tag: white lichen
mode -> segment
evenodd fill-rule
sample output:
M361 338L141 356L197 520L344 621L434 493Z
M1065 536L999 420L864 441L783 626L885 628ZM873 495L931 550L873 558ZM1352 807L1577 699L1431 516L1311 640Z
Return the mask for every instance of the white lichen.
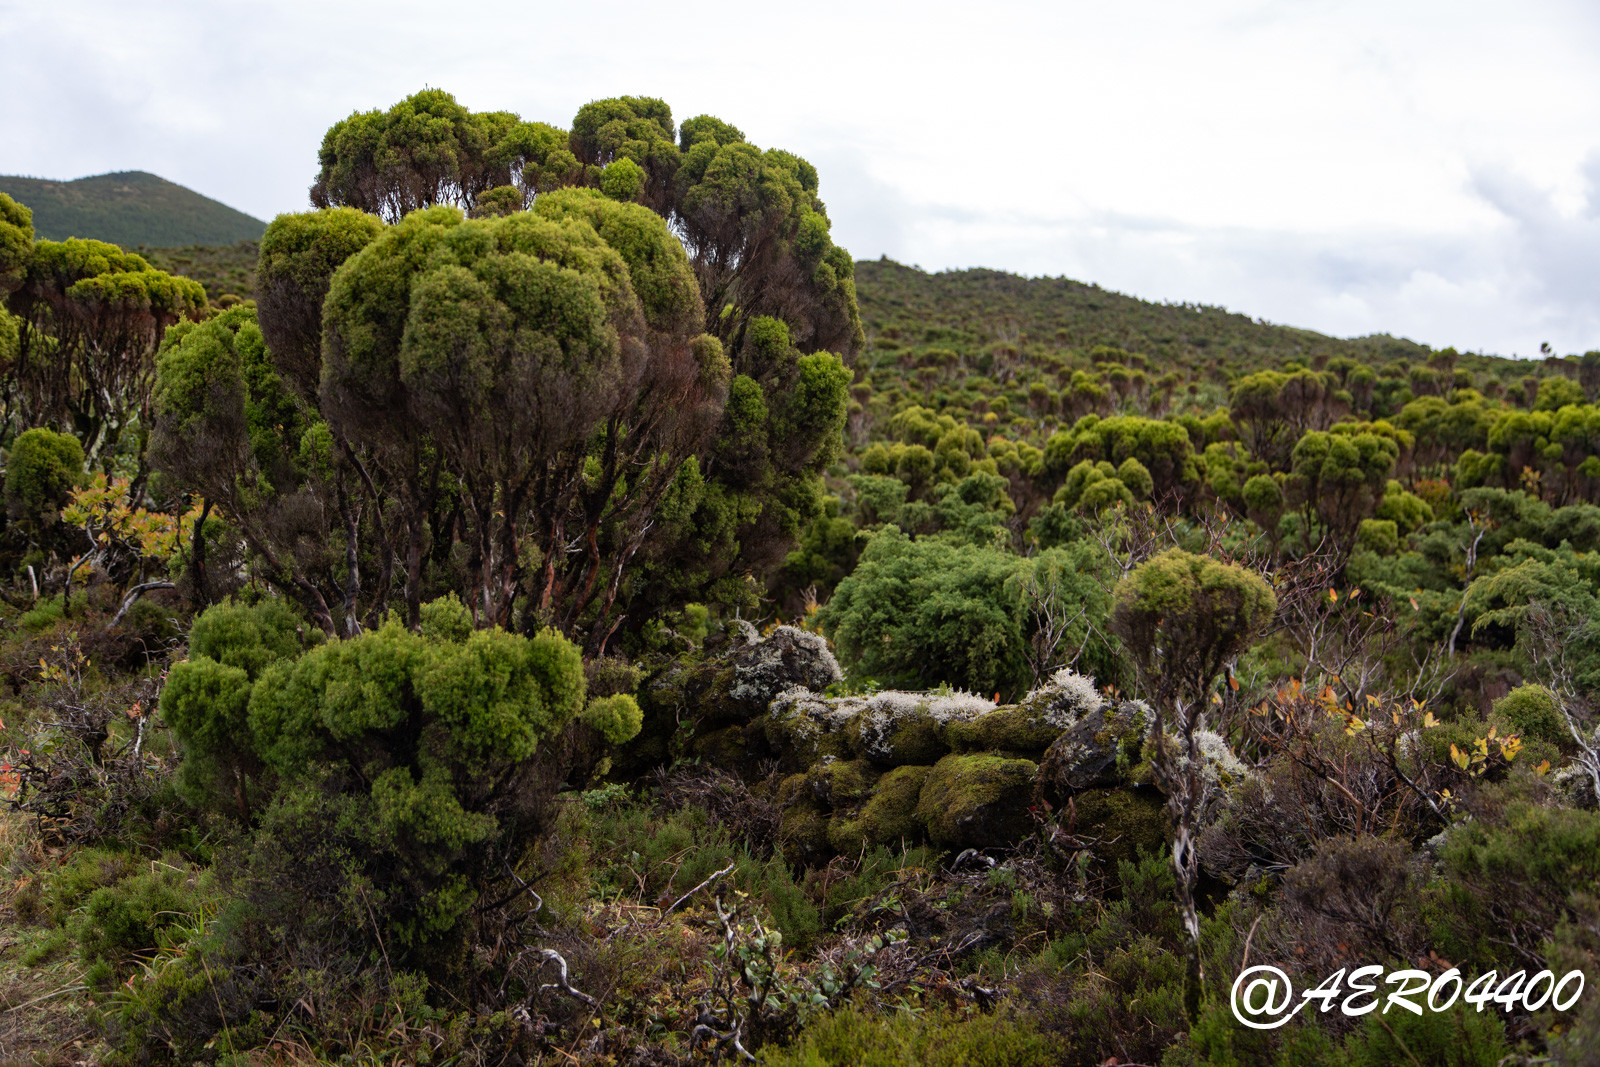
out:
M1060 689L1076 710L1077 718L1100 709L1106 701L1098 689L1092 676L1079 674L1069 668L1064 668L1055 672L1050 679L1050 685Z
M765 638L750 646L735 669L733 683L728 693L735 702L760 707L791 686L800 686L818 693L844 677L836 659L821 636L789 626L780 626Z
M866 755L881 762L891 762L895 757L892 741L896 731L919 717L937 725L974 719L995 709L994 703L978 695L963 691L948 693L909 692L888 690L870 696L857 714L857 726Z
M1196 730L1194 737L1199 757L1201 776L1209 784L1228 790L1242 783L1249 775L1249 769L1235 754L1222 736L1210 730ZM1180 748L1175 770L1181 775L1186 774L1188 769L1188 755L1182 751L1182 743L1174 737L1173 742Z

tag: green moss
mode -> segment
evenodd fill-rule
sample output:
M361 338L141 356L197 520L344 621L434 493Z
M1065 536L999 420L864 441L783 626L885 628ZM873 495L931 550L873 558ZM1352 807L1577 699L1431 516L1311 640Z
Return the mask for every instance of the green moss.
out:
M1506 696L1494 702L1489 721L1498 728L1501 734L1518 734L1528 741L1537 741L1553 745L1565 753L1575 752L1577 746L1554 694L1547 688L1537 685L1524 685L1514 690Z
M731 725L710 731L696 738L692 745L691 750L695 756L720 767L734 769L749 759L749 754L745 739L743 726Z
M835 849L846 854L858 853L867 845L897 845L903 841L916 841L922 839L924 828L915 816L918 801L931 767L923 766L902 766L891 770L878 779L869 799L859 812L836 815L829 825L829 840Z
M1047 694L1036 694L1032 700L998 710L970 720L950 722L946 732L951 748L960 751L1001 751L1036 754L1043 753L1069 725L1062 717Z
M853 753L892 766L931 764L949 751L949 747L941 735L940 725L932 715L930 705L924 702L912 710L892 713L886 726L878 724L883 712L865 711L851 719L844 731Z
M1136 702L1104 707L1086 714L1053 742L1041 762L1041 788L1046 799L1058 806L1081 790L1096 787L1151 784L1152 773L1144 743L1149 727L1147 710Z
M825 858L829 852L828 820L825 814L812 805L797 805L784 810L777 838L786 858L792 862L810 864Z
M933 842L945 847L989 847L1011 843L1026 835L1032 825L1028 812L1038 766L1031 761L990 754L946 756L930 770L921 792L914 816L926 826Z
M807 700L780 701L774 702L769 713L761 718L763 732L770 748L775 752L786 769L797 771L810 767L829 755L847 761L853 754L843 731L829 729L823 722L807 713Z
M868 760L853 760L826 760L813 767L807 774L807 780L812 788L813 795L835 809L849 807L867 798L881 774Z
M1135 789L1092 789L1073 796L1071 803L1074 832L1080 836L1098 838L1102 843L1093 850L1098 859L1111 864L1124 860L1134 861L1140 853L1154 854L1169 844L1169 831L1164 801L1153 790Z
M776 802L780 808L785 810L794 805L810 798L809 778L805 773L797 773L785 777L779 785L776 796Z

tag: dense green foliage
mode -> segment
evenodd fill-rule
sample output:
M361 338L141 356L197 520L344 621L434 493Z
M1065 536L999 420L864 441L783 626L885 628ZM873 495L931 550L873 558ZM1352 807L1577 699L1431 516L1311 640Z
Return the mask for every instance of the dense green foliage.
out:
M431 88L327 131L309 211L278 217L255 244L135 255L96 240L37 241L28 208L0 193L0 441L7 505L0 541L0 783L18 970L11 1015L95 1046L73 1062L698 1062L1435 1063L1584 1062L1600 1032L1592 997L1570 1009L1303 1014L1277 1032L1239 1027L1227 999L1243 961L1280 964L1301 990L1359 961L1430 972L1596 971L1600 766L1600 352L1520 363L1380 337L1338 340L1206 307L1150 304L1070 281L852 262L832 241L815 168L708 115L677 123L664 101L627 96L584 104L566 128L468 108Z
M368 907L383 919L389 944L420 949L450 938L481 889L538 837L552 789L567 769L537 758L585 708L585 683L578 650L552 631L528 638L498 630L476 630L459 600L425 604L417 633L392 622L350 641L320 644L301 654L299 637L282 605L270 601L251 609L221 604L197 618L188 659L173 668L161 707L188 752L187 781L216 800L260 809L262 833L310 850L299 858L311 885L346 903L355 878ZM639 713L627 695L610 697L598 716L615 744L637 733Z
M1273 592L1260 576L1241 567L1175 548L1157 555L1136 567L1115 589L1109 624L1140 671L1149 677L1148 690L1164 705L1203 703L1224 667L1248 648L1269 626L1277 606Z

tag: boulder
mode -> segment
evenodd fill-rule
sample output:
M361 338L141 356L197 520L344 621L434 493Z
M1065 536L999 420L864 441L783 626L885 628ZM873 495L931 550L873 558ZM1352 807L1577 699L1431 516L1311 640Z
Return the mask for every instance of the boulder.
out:
M1147 705L1137 701L1125 701L1114 704L1104 704L1085 714L1067 729L1050 745L1041 763L1039 785L1042 798L1057 808L1073 795L1090 788L1150 783L1146 749L1154 717Z
M988 713L949 723L946 735L953 749L964 751L1005 751L1036 756L1046 751L1059 736L1084 716L1098 711L1105 703L1092 678L1064 669L1055 673L1045 685L1031 692L1016 704L996 709Z
M1070 798L1063 822L1075 836L1096 840L1092 850L1099 860L1113 866L1122 860L1135 861L1141 853L1154 855L1171 842L1171 829L1164 798L1154 789L1135 787L1091 788Z
M826 757L848 758L853 754L845 732L861 702L857 699L827 700L804 688L790 688L772 701L766 714L757 723L769 750L778 760L781 768L790 771L802 771Z
M935 844L951 848L988 848L1011 844L1025 836L1033 827L1029 810L1039 766L1032 761L991 754L951 755L942 758L929 772L921 790L915 814Z
M826 756L806 773L806 781L813 801L822 809L835 810L861 804L872 794L873 788L881 776L882 771L867 760L842 760Z
M952 726L992 714L996 705L976 695L960 692L950 694L885 691L856 702L834 702L842 710L849 710L853 717L845 728L852 750L861 756L887 766L919 765L932 764L950 751L946 733Z
M915 842L923 838L924 828L915 816L922 790L931 768L926 766L901 766L889 770L878 779L865 803L854 810L836 813L829 824L828 841L838 852L856 855L869 846L897 846L903 842Z
M736 712L748 719L763 713L775 698L787 690L798 687L819 693L844 678L840 668L822 636L788 626L779 626L766 637L746 644L734 654L731 669L725 677L726 698Z
M748 623L736 620L728 649L686 667L675 663L648 680L640 690L640 700L648 718L674 726L691 715L699 736L733 724L742 725L766 713L774 698L795 687L819 693L842 678L842 672L821 636L783 625L762 639Z

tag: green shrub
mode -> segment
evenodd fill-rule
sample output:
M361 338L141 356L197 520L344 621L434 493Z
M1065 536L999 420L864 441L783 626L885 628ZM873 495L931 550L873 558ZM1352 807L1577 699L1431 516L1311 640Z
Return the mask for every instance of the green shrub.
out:
M467 610L453 598L427 605L419 632L409 632L394 619L358 637L305 650L293 619L280 605L221 605L196 620L191 660L172 669L162 706L185 748L186 783L222 805L240 800L245 777L255 780L252 795L238 803L241 816L260 820L251 862L267 907L324 908L321 920L380 932L391 953L453 941L484 880L502 878L504 863L517 861L548 826L551 798L566 772L554 742L584 706L585 684L578 649L552 630L530 638L495 630L473 631ZM612 714L610 735L620 740L629 730L628 715Z
M7 457L4 490L8 515L35 535L56 523L71 491L83 482L85 457L82 446L75 437L43 428L26 430L16 438Z
M1541 685L1523 685L1493 703L1490 721L1499 727L1501 734L1514 733L1529 739L1554 745L1564 753L1576 751L1576 744L1554 693Z
M151 955L159 948L158 933L192 918L202 909L203 896L190 871L163 861L149 864L110 885L95 890L71 921L71 930L91 984L102 984L126 974L128 964L134 957Z
M17 619L17 626L31 634L42 634L53 628L67 616L63 608L63 598L60 594L38 600L29 610L22 613ZM73 593L71 600L74 615L81 614L89 602L87 592L81 591Z
M40 876L32 885L37 889L36 903L28 906L38 917L54 925L64 925L75 910L97 890L115 884L135 871L139 864L138 859L126 852L99 848L88 848L79 852L64 866Z
M1498 820L1480 819L1453 825L1437 851L1445 876L1428 888L1434 943L1446 958L1471 960L1478 968L1526 966L1526 959L1507 944L1539 946L1551 938L1573 910L1575 898L1600 883L1600 814L1584 810L1543 808L1523 801L1512 801Z
M870 1014L852 1009L823 1017L806 1029L789 1049L769 1052L763 1061L771 1067L896 1067L913 1063L928 1067L1041 1067L1060 1063L1060 1049L1025 1020L1015 1020L997 1015L961 1016L945 1012Z
M1406 1011L1374 1012L1363 1019L1362 1025L1345 1041L1343 1062L1352 1067L1388 1067L1395 1064L1416 1064L1422 1067L1494 1067L1511 1053L1498 1011L1476 1012L1459 1006L1448 1012L1425 1012L1419 1016Z

